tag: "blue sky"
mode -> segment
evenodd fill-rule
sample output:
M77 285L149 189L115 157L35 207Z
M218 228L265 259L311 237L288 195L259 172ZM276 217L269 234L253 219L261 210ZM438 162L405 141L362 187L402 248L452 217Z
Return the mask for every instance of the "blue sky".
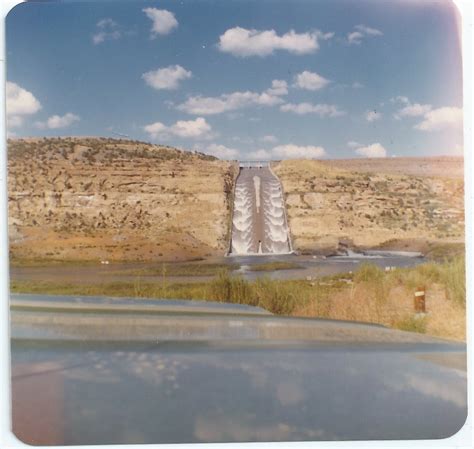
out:
M124 135L136 139L207 152L231 159L263 158L317 158L417 156L462 154L462 74L456 11L451 1L394 0L390 1L313 0L189 1L71 2L49 2L20 4L7 16L7 104L8 134L13 137L78 135L118 137Z

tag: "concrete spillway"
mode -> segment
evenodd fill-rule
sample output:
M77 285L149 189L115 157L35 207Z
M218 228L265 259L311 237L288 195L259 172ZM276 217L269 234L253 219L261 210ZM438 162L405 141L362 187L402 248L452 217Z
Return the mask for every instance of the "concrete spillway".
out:
M235 188L232 230L231 254L236 255L261 254L283 254L291 252L291 245L281 185L278 179L268 167L248 167L240 169Z

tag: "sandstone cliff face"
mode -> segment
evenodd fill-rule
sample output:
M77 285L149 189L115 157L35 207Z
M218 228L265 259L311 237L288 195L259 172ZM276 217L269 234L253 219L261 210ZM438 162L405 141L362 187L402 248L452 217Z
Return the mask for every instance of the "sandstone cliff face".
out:
M9 166L8 172L10 249L12 257L91 260L182 260L224 253L227 246L232 184L236 168L231 164L202 154L180 151L172 148L137 142L100 138L47 138L8 140Z
M346 160L342 165L345 169L337 168L338 161L284 161L273 167L282 182L285 193L289 222L295 249L309 253L314 252L333 253L341 242L362 247L374 247L391 240L414 240L419 239L460 242L464 239L463 179L458 176L445 177L437 176L422 176L413 169L415 161L411 161L409 175L400 175L401 166L384 160L372 164L369 169L363 170L362 162L356 161L358 171L348 170L350 163ZM432 163L436 173L442 173L441 160ZM461 166L457 173L462 173L462 160L458 159L457 164ZM425 172L431 173L426 167L428 161L421 165Z

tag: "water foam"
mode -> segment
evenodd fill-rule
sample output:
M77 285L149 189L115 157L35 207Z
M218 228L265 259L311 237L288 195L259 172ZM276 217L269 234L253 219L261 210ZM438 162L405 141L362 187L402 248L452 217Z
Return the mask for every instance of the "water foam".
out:
M291 252L288 226L287 226L282 189L279 180L267 169L261 169L257 172L253 169L244 169L237 179L234 198L234 211L232 227L232 238L231 253L238 255L263 253L270 254L282 254Z
M252 194L248 187L241 181L239 176L235 189L234 208L232 236L232 245L231 252L235 254L249 254L251 250L253 242L253 225L252 202Z

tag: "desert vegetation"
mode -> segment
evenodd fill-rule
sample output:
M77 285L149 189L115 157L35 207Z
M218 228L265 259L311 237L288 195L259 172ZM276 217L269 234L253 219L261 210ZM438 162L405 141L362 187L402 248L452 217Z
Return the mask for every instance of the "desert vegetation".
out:
M165 270L159 282L148 282L145 277L137 276L134 282L118 282L86 285L46 282L11 281L12 292L78 295L100 295L145 298L191 299L245 304L262 307L275 314L305 317L314 317L376 323L398 329L424 333L450 339L465 340L466 332L465 312L466 308L465 267L464 256L458 255L441 263L431 262L410 268L401 268L387 272L371 264L364 264L356 272L308 280L279 281L263 278L250 282L236 276L231 276L228 270L221 271L212 281L191 283L171 283ZM420 287L425 289L427 314L423 315L416 314L414 310L414 291Z

